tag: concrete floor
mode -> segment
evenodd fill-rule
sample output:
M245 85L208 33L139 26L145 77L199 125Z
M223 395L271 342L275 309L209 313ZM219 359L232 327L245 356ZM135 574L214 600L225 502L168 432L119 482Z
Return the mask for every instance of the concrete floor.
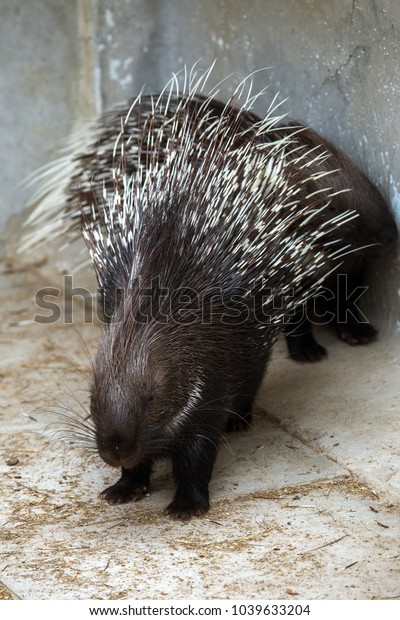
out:
M54 431L62 422L47 412L62 402L77 408L75 396L86 405L88 360L82 340L94 352L99 331L97 326L83 324L78 310L74 326L59 324L48 326L30 322L36 310L32 298L43 283L56 287L64 264L25 266L5 258L0 265L1 326L0 361L2 447L0 461L3 495L0 511L0 598L44 599L195 598L367 599L400 597L400 424L397 380L400 363L389 356L384 337L367 347L353 348L335 340L329 332L318 333L319 340L329 348L329 359L314 365L299 365L287 359L283 343L279 343L257 402L254 429L228 436L221 450L211 485L212 509L206 517L176 523L160 512L173 495L169 468L161 464L156 472L151 495L138 503L110 507L98 498L98 492L117 479L115 472L96 459L66 449Z

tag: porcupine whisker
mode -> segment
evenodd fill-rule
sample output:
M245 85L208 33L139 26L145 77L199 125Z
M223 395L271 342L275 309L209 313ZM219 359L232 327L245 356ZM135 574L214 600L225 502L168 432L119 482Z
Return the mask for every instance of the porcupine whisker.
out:
M76 403L83 412L83 416L71 407L72 406L67 405L69 409L75 413L76 415L80 415L83 419L90 419L90 412L81 400L78 398L77 391L73 391L63 378L57 372L57 377L64 387L63 391L68 397L72 398L73 402ZM91 386L87 385L80 390L87 394Z
M91 370L93 371L94 365L94 361L89 348L87 344L80 331L75 325L74 325L75 330L77 334L83 345L84 351L89 365Z
M55 423L54 423L46 426L43 432L48 439L52 447L60 450L66 452L73 450L85 450L93 453L97 453L96 443L94 438L86 434L68 423L64 428L56 427Z
M65 468L72 469L75 465L80 468L96 461L96 450L90 446L75 445L74 441L71 443L66 439L54 439L50 438L50 445L53 452L57 457L62 459L62 466Z
M97 452L97 448L94 439L87 437L83 434L77 432L73 429L66 428L64 429L57 429L53 431L52 436L64 442L68 442L71 448L84 448L90 451Z
M207 401L201 405L197 405L195 409L200 409L214 405L223 400L229 399L233 399L240 396L246 395L241 392L233 392L235 393L230 393Z
M53 417L66 423L68 428L72 428L79 432L80 432L90 440L94 441L95 433L95 428L87 421L91 419L87 415L83 418L82 414L74 409L69 405L53 395L47 393L32 387L27 387L37 393L41 394L58 403L57 409L52 409L47 405L43 405L34 409L35 411L45 413ZM56 425L55 420L54 422L47 424L44 430L46 432L51 429ZM64 429L55 429L57 430L61 431ZM84 411L88 414L87 410Z
M226 434L226 432L223 432L220 437L220 443L223 447L227 449L229 453L233 456L235 456L235 451L234 451L230 442Z
M68 417L83 429L84 428L89 431L94 432L93 423L92 425L90 413L87 409L82 407L83 411L83 414L66 403L65 405L59 405L61 411L69 412L73 415L69 416L66 412L64 416L60 413L60 417L64 417L67 419Z
M58 401L61 403L57 405L53 405L57 409L48 410L49 412L58 413L61 418L64 414L66 416L71 413L70 418L83 427L86 425L87 428L91 428L90 417L82 414L82 412L78 411L68 404L61 401ZM41 405L42 409L46 408L46 405Z
M205 442L210 444L211 445L216 448L218 448L218 443L211 438L206 435L201 433L196 432L189 435L192 438L198 438L202 440L205 440ZM181 438L184 439L184 437Z
M245 416L239 412L226 406L222 406L222 410L227 413L241 420L245 420ZM211 412L215 410L209 403L204 403L206 404L196 407L195 411L205 411L209 410ZM251 397L253 394L245 394L241 392L236 395L239 396L247 396ZM246 421L246 425L250 428L255 429L255 428L251 423Z
M199 438L200 439L204 439L209 443L215 448L218 448L218 443L206 435L202 435L201 433L195 433L195 435L194 436ZM231 449L228 441L228 446L227 444L228 449ZM222 434L220 438L222 439L223 435ZM232 453L233 455L233 450Z
M84 449L93 453L97 453L96 443L87 438L67 429L54 429L56 430L50 429L46 429L46 434L49 438L50 444L57 445L60 441L67 445L62 447L61 449L71 450L78 449Z
M75 428L85 433L89 436L94 437L95 435L95 430L93 426L87 422L88 418L83 418L72 409L68 407L59 407L59 409L46 409L46 412L56 417L57 420L61 419L68 424L71 428Z
M194 414L198 411L205 411L209 410L211 415L215 412L215 407L208 406L206 404L201 406L195 407L190 413ZM245 417L238 412L234 410L224 406L222 410L227 413L231 416L235 416L240 420L244 421ZM228 439L224 432L221 436L221 441L228 449L232 454L235 454ZM246 425L250 428L255 428L252 423L251 423L246 420ZM203 426L206 431L207 427L206 420L203 420ZM210 424L210 428L212 429L214 425ZM245 394L240 393L240 395L245 396ZM183 425L183 433L185 428ZM165 426L168 428L168 425Z
M64 429L46 429L48 430L52 430L52 436L59 438L63 440L68 440L73 442L74 446L86 446L92 448L96 451L96 445L93 438L88 436L81 432L74 427L69 425Z
M246 427L246 428L255 430L255 426L250 422L248 420L246 416L246 414L224 407L224 411L230 414L230 416L245 423ZM249 397L252 395L248 395Z
M23 386L24 388L35 392L36 393L46 397L58 403L60 407L65 408L69 410L74 412L77 416L79 416L83 419L81 414L73 410L73 409L60 399L49 393L42 390L40 390L31 386ZM42 408L45 406L41 406Z
M53 453L62 457L64 465L70 468L74 460L78 464L83 464L91 462L95 462L98 458L98 454L96 444L79 440L72 434L65 433L65 434L55 432L52 435L48 436L49 445Z
M85 392L89 389L90 385L89 380L90 373L87 367L79 363L74 359L72 355L65 351L65 356L72 365L72 367L67 370L78 380L81 387L81 391ZM70 389L68 385L62 376L57 372L57 376L60 381L65 387L66 392L70 393ZM76 396L74 391L74 395L76 399Z
M228 398L225 396L207 402L201 405L194 406L186 415L193 414L197 412L205 412L209 411L211 415L215 412L216 406L217 401ZM245 420L245 417L235 410L225 406L220 407L220 409L229 414L236 417L241 420ZM168 430L169 425L177 422L174 416L173 421L165 421L164 425L159 430ZM246 394L242 392L231 395L229 395L229 399L233 399L237 396L252 396L252 394ZM254 429L254 426L250 422L246 421L247 426ZM204 427L207 428L207 420L204 420ZM184 429L186 425L182 424L182 428ZM212 424L210 424L210 428L212 428ZM178 422L179 425L179 419Z

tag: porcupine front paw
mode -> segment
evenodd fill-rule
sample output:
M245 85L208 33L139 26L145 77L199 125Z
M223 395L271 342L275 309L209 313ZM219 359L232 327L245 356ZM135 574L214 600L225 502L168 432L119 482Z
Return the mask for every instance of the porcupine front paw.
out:
M173 518L183 520L206 513L209 509L209 492L208 488L217 453L217 448L219 435L219 431L208 435L196 433L193 437L187 439L184 446L180 445L180 450L174 453L172 458L173 472L177 486L174 498L164 511Z
M209 509L209 501L208 497L199 495L190 497L185 497L177 493L171 503L166 507L165 512L173 518L176 519L187 520L194 516L200 516L206 513Z
M100 497L105 500L110 504L119 504L131 501L138 501L144 497L148 491L148 487L144 485L138 486L134 488L124 483L121 484L121 479L117 483L107 488L100 493Z
M110 504L119 504L131 501L138 501L144 497L148 491L150 484L150 466L146 464L130 469L122 468L122 476L117 482L100 493L100 497L104 499Z

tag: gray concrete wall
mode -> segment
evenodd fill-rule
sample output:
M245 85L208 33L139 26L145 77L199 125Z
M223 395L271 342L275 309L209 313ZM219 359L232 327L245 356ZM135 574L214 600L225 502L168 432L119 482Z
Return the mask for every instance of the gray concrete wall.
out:
M217 59L215 82L232 72L237 76L231 83L256 69L270 67L268 71L254 75L255 86L260 88L271 82L271 94L279 90L281 97L289 99L282 107L291 115L305 121L346 150L380 187L400 219L400 166L398 113L400 85L400 4L396 0L221 0L47 0L0 2L1 44L0 98L1 180L0 229L5 230L10 216L22 210L27 191L18 189L18 180L54 156L56 143L80 119L133 96L145 84L148 91L161 89L172 72L201 59L203 67ZM399 273L398 258L373 266L371 273L379 322L389 325L392 335L400 329L398 289Z
M0 230L4 230L11 215L21 210L29 192L18 187L21 179L54 156L56 143L68 130L78 102L76 75L79 71L79 48L77 44L77 1L71 0L67 3L60 0L49 2L42 0L14 0L10 2L2 0L0 4L0 176L1 190L0 215Z

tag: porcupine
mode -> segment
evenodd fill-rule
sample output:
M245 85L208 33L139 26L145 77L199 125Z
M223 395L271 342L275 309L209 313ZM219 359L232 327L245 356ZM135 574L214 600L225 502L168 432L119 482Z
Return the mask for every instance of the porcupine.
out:
M352 294L362 284L365 265L369 259L389 246L397 237L397 228L393 217L381 194L366 176L342 151L304 124L294 121L277 126L283 117L277 117L275 124L259 140L274 141L290 136L296 143L292 156L299 162L297 177L310 177L301 190L304 199L315 191L329 191L334 194L329 210L321 213L321 219L355 209L360 216L340 228L340 236L359 252L351 253L344 259L339 273L335 273L325 284L325 294L318 297L318 315L329 317L339 337L351 344L366 344L374 338L376 331L361 315ZM43 170L42 177L45 181L39 192L32 201L40 203L28 220L31 232L26 244L36 244L51 237L76 238L80 232L82 221L80 205L86 213L94 200L101 204L103 187L112 191L113 181L111 174L115 133L119 130L121 117L126 117L129 107L123 106L106 113L70 141L69 153ZM154 115L153 122L155 126L165 122L165 115L171 120L182 103L193 110L206 100L204 96L193 93L189 95L167 92L160 95L143 95L132 105L125 129L132 135L137 135L153 110L154 100L159 100L159 111ZM316 361L326 355L326 349L317 343L313 336L310 318L315 301L310 299L307 304L300 307L284 328L290 356L297 361ZM246 140L254 137L253 126L261 120L246 106L237 111L238 127L245 132L242 139ZM207 104L211 113L201 128L207 133L225 109L225 105L213 97ZM134 173L137 167L137 153L127 145L126 161L127 175ZM167 144L169 127L167 122L158 158L162 162ZM192 130L200 141L201 136L193 113Z
M294 154L290 155L291 139L265 140L275 121L272 115L253 123L250 133L242 124L240 111L228 103L216 118L213 100L192 95L182 98L171 115L163 97L154 103L138 133L130 134L128 113L117 141L113 173L114 187L110 200L83 213L85 239L91 253L101 292L105 326L93 365L90 409L100 456L109 465L122 468L121 480L101 493L110 504L140 499L148 490L153 461L170 457L177 490L166 511L177 519L205 513L209 507L208 487L221 437L229 420L249 420L251 406L269 360L271 348L281 329L284 317L315 290L348 246L339 244L337 228L357 214L349 213L318 219L320 212L329 207L329 196L322 192L297 200L306 179ZM137 151L137 170L127 175L126 159L130 147ZM166 127L169 127L167 148L164 143Z

